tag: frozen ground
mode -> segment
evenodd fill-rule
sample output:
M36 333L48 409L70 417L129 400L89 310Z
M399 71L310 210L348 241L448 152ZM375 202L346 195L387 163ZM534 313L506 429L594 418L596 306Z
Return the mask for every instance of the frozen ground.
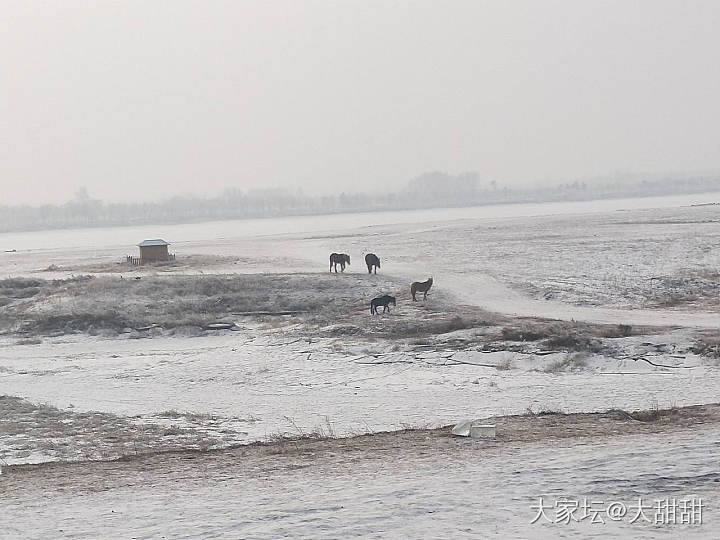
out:
M376 359L360 352L332 353L327 340L301 341L259 338L249 344L240 331L215 337L118 340L77 337L54 338L40 345L8 345L2 349L0 380L3 394L22 397L34 403L47 403L75 413L98 411L131 418L134 424L161 425L192 430L223 445L318 431L338 435L395 429L447 425L468 417L523 413L529 410L593 411L620 408L629 410L715 402L720 381L720 369L691 355L682 360L665 353L653 356L654 363L677 367L662 368L628 358L620 360L599 356L587 358L576 368L544 370L566 360L567 353L542 356L508 352L486 353L467 351L448 358L452 352L398 353ZM42 445L46 432L27 430L24 434L5 438L1 457L8 463L62 459L105 459L118 456L118 449L107 445ZM70 429L56 436L63 438L73 435ZM159 438L164 444L173 433Z
M408 279L424 279L431 274L435 277L435 287L455 294L459 301L474 304L493 311L523 316L536 316L607 323L620 321L635 324L720 327L720 248L716 242L719 227L720 211L717 205L568 216L539 216L532 218L495 220L469 220L451 223L364 231L342 238L341 246L350 253L373 251L383 256L388 272L394 272ZM307 241L306 252L319 243L316 257L340 243L332 237L323 242L317 238Z
M548 206L523 207L516 218L491 209L324 218L173 226L164 231L149 228L0 235L1 247L18 251L0 254L0 276L52 279L87 273L112 277L220 273L320 273L326 279L328 252L350 252L353 263L343 275L331 278L352 287L367 277L361 254L372 251L382 258L381 276L393 284L435 276L427 308L479 306L503 314L632 325L662 325L668 327L614 340L612 351L574 353L539 351L533 342L487 351L476 345L459 351L455 337L466 338L463 329L444 338L399 347L385 335L373 340L330 330L303 335L288 321L278 325L241 320L242 331L187 337L160 334L148 339L78 335L0 337L0 395L22 398L4 403L13 414L0 421L0 458L8 464L105 459L171 449L209 449L311 433L342 436L408 427L435 427L465 418L553 410L568 412L679 406L716 402L720 372L715 358L696 356L693 345L701 328L711 339L720 325L717 231L720 206L674 207L578 215L583 206L553 208L559 215L542 215ZM554 537L571 536L573 527L528 525L529 508L538 494L619 497L629 504L637 493L653 497L701 495L709 499L708 519L715 520L717 427L613 438L569 439L559 448L540 440L521 446L495 447L486 455L464 447L445 453L413 448L396 460L396 449L309 462L283 468L268 458L246 477L221 458L210 477L193 469L168 481L164 469L151 466L147 483L138 478L104 492L83 492L66 476L62 488L49 488L42 478L25 494L15 494L9 516L14 528L7 537L94 536L123 522L122 537L188 536L251 537L424 536L430 526L469 536ZM117 264L145 236L170 240L181 264L138 270ZM635 537L637 529L613 524L583 532L605 537ZM419 313L401 287L393 320ZM646 537L676 537L677 529L642 528ZM360 310L352 324L380 325ZM34 499L42 489L51 489L41 505ZM685 531L706 538L707 527Z
M118 462L92 463L10 470L0 488L6 522L3 532L9 538L91 537L116 538L418 538L431 537L512 538L716 538L719 488L717 412L679 411L679 419L642 423L614 414L579 419L554 415L500 420L498 439L490 442L453 438L441 433L418 431L331 441L300 441L206 453L163 454ZM666 511L662 505L674 500L703 504L691 524L688 510ZM588 510L576 509L564 524L560 509L563 500L587 505Z
M717 202L718 194L708 195L606 203L609 213L578 213L588 209L588 204L525 205L453 210L302 218L102 230L62 231L0 235L0 244L18 251L0 254L0 276L32 275L49 278L114 269L119 273L136 272L118 265L126 253L136 253L135 243L146 236L166 236L179 256L179 265L151 270L165 273L325 271L330 251L347 252L354 256L350 272L364 272L362 254L373 251L382 257L384 273L407 280L435 275L435 288L455 294L459 300L502 313L604 322L720 327L720 250L715 243L720 219L720 205L686 206L690 203ZM200 257L205 257L205 266L196 264Z

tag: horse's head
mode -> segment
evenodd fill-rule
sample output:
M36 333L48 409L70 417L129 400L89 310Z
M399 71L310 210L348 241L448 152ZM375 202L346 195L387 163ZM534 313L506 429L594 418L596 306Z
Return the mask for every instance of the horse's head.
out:
M347 254L343 254L344 259L349 266L350 264L350 256Z
M433 283L433 277L431 277L433 276L429 277L428 281L427 281L429 285L432 285Z
M396 306L396 298L392 296L390 298L390 304L391 302L393 306Z

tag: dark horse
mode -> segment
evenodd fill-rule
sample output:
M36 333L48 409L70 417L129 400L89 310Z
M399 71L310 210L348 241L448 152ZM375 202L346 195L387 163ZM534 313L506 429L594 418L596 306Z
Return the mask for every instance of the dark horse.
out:
M368 273L371 274L374 266L375 268L375 274L377 273L377 269L380 268L380 260L376 255L372 253L368 253L365 257L365 261L368 269Z
M371 314L378 314L378 306L383 306L383 313L387 311L390 312L390 308L389 306L391 303L394 307L396 305L396 301L395 297L386 295L372 299L370 306L370 310Z
M336 274L337 272L337 265L339 264L343 273L346 265L350 265L350 256L346 254L331 253L330 258L330 271L331 273L334 267Z
M413 299L413 301L417 301L416 297L416 293L420 292L424 293L423 300L427 298L427 294L432 286L433 282L433 278L431 277L424 282L413 282L411 285L411 292Z

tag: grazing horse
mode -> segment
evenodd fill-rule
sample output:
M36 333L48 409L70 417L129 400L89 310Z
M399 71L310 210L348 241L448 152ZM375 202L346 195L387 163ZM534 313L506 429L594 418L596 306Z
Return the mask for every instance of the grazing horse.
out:
M390 312L390 304L396 307L396 301L395 297L386 295L372 299L370 306L370 310L371 314L378 314L378 307L383 305L383 313L387 311Z
M380 260L376 255L372 253L368 253L365 257L365 261L368 269L368 273L371 274L374 266L375 268L375 274L377 273L377 269L380 268Z
M428 292L432 286L433 282L433 278L431 277L424 282L413 282L411 285L411 292L413 299L413 301L417 301L416 297L416 293L420 292L424 293L423 300L425 300Z
M331 253L330 258L330 271L331 273L334 267L336 274L337 272L337 265L339 264L343 273L346 265L350 265L350 256L346 254Z

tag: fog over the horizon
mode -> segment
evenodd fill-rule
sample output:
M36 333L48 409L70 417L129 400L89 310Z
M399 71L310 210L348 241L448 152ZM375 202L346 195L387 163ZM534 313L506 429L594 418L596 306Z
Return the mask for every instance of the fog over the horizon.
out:
M226 188L284 187L314 193L392 189L424 171L477 171L481 178L507 183L552 182L622 173L679 173L720 169L720 2L623 1L409 2L251 1L242 2L73 0L66 2L4 2L0 17L0 170L1 204L63 202L83 185L93 197L124 201L148 200L181 193L214 194Z

